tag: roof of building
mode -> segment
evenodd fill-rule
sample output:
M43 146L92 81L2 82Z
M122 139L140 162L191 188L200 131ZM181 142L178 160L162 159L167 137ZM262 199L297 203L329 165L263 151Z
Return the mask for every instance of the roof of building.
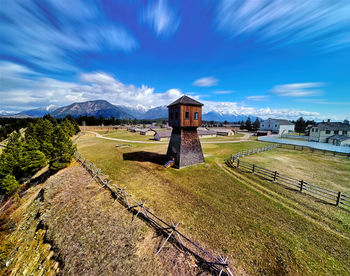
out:
M216 135L216 131L211 130L207 130L199 129L197 131L198 135Z
M350 125L346 123L336 122L321 122L323 123L319 123L315 126L320 130L350 130Z
M160 131L158 132L157 132L154 134L159 136L159 138L166 138L171 137L171 131Z
M192 105L197 106L201 106L205 105L201 103L185 95L181 97L172 103L167 106L169 107L177 105Z
M228 133L233 131L230 129L213 129L216 133L220 132L224 133Z
M294 124L287 120L283 119L274 119L270 118L268 119L273 120L279 122L280 125L294 125Z
M333 135L328 138L329 139L340 141L342 141L349 140L350 138L349 136L343 135L339 135L335 134L337 135Z
M138 129L139 132L142 132L153 131L153 130L149 128L145 128L143 129Z

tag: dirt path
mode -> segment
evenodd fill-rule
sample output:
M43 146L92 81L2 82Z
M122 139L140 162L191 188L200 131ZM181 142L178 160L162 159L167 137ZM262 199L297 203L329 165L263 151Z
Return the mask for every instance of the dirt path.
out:
M168 142L150 141L138 141L128 140L116 138L106 137L98 133L91 131L86 131L89 133L95 134L96 137L102 139L118 141L128 143L148 144L168 144ZM236 143L250 141L248 137L252 136L247 133L246 132L242 138L238 140L224 141L204 141L200 143L203 144L219 144L232 143ZM253 139L252 142L254 142Z

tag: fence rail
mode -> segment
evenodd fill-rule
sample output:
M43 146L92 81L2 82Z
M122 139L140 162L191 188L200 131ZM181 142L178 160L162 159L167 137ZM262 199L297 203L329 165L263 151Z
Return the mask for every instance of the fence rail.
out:
M95 180L97 182L101 183L103 187L109 190L114 198L114 202L118 201L120 203L129 211L133 213L134 215L132 222L138 217L149 223L154 228L168 238L164 242L155 254L158 255L164 247L167 242L170 242L179 248L191 254L199 261L205 264L219 275L226 275L233 276L228 264L228 258L220 254L216 257L193 241L178 230L179 224L172 221L169 223L159 217L148 208L145 205L146 201L136 201L130 194L126 192L126 187L124 188L118 187L112 184L101 171L101 169L97 168L94 164L90 162L77 152L74 155L75 159L90 173L92 177L91 181Z
M247 170L252 173L259 175L267 179L286 186L291 187L303 193L307 193L315 197L320 197L328 200L332 203L337 206L345 206L350 207L350 196L345 194L321 187L312 184L305 181L301 180L285 175L281 174L277 171L267 169L259 166L255 164L244 161L236 157L236 155L232 155L230 159L226 160L226 164L231 167L236 168L243 168Z
M231 159L234 158L238 158L246 156L257 153L274 149L274 148L278 147L278 144L274 144L259 148L257 148L250 149L243 151L239 152L233 155L231 155Z

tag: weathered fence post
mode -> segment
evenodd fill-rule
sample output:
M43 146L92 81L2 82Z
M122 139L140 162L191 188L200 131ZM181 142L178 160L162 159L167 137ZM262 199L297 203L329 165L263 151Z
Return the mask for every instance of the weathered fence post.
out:
M238 158L237 161L237 169L239 166L240 160Z
M252 171L253 174L255 171L255 164L253 164Z
M276 181L278 173L276 170L274 173L273 181Z
M300 192L302 192L304 184L304 182L302 179L300 182Z
M340 206L339 205L341 201L341 194L343 193L339 192L338 193L338 194L336 202L336 206Z

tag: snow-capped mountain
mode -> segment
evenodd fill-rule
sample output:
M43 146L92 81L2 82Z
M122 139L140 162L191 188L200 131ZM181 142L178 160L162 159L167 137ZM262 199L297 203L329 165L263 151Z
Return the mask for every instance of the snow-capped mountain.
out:
M30 117L41 117L47 114L49 114L56 110L56 109L60 107L53 105L48 105L50 106L42 107L25 111L23 111L15 115L26 115Z
M26 117L41 117L49 113L50 114L55 117L60 118L64 117L70 114L74 117L85 116L93 116L97 117L102 116L106 118L113 117L117 119L135 119L133 118L142 119L164 119L168 117L168 111L167 106L161 106L149 108L142 105L132 106L118 105L114 105L104 100L94 100L96 101L91 101L76 103L62 107L58 107L54 105L50 105L48 106L21 112L16 114L4 114L8 116L21 118ZM234 106L229 106L221 104L215 104L211 103L211 104L206 105L203 111L203 120L210 121L216 121L221 122L225 121L232 122L246 121L249 116L253 122L258 117L250 115L241 115L245 113L239 114Z

